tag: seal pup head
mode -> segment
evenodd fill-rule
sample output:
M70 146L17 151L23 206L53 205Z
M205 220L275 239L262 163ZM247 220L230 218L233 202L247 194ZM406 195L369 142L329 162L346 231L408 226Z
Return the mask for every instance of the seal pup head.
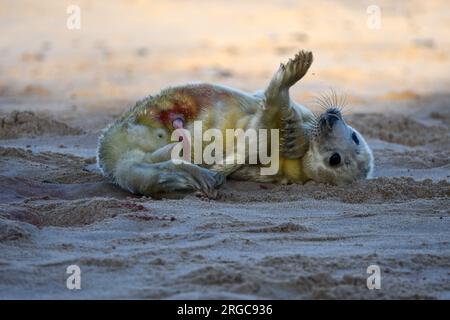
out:
M311 132L309 149L304 158L303 162L306 175L313 180L320 182L335 184L341 184L350 183L356 180L369 178L373 170L374 162L372 151L360 133L345 122L342 116L340 109L335 107L328 107L321 115L317 117Z

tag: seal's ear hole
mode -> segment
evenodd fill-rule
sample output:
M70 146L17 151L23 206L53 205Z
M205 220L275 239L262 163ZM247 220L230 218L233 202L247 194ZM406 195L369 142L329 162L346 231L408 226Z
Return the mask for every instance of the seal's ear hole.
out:
M330 166L336 166L340 164L341 162L341 155L340 157L339 153L335 153L330 157L329 162Z
M155 133L156 133L156 137L159 139L163 139L166 135L164 131L161 129L157 129Z
M352 139L355 143L355 144L359 145L359 140L355 132L353 132L352 135Z

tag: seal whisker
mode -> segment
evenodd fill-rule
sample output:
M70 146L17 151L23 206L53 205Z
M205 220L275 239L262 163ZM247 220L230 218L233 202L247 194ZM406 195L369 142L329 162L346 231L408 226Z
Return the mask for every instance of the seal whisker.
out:
M320 93L318 96L314 97L313 103L314 103L320 107L322 112L325 112L330 109L335 109L340 112L342 113L345 108L347 104L347 96L344 94L338 94L335 89L331 88L330 88L328 92Z
M320 96L316 97L315 96L314 103L321 107L322 112L324 112L329 108L331 107L329 100L328 102L328 97L324 96L326 95L321 94Z

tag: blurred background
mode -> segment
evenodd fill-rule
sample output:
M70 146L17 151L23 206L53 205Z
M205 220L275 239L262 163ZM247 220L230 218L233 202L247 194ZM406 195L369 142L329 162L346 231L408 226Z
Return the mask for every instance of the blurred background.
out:
M142 0L96 1L81 0L67 1L0 0L0 7L0 110L5 111L15 109L122 111L144 96L159 91L162 87L194 81L205 81L224 84L250 91L264 88L281 61L285 61L300 49L313 50L315 60L309 74L291 91L297 100L309 106L310 97L332 88L347 95L352 110L376 108L374 101L417 99L418 95L449 91L450 13L448 1L357 1L231 0L174 0L146 1ZM66 27L74 12L67 9L73 4L80 9L80 29Z

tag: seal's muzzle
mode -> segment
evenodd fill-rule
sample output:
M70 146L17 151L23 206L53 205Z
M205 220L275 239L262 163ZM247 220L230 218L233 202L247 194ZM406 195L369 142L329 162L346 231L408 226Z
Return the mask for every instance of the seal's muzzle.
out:
M334 124L340 120L342 120L341 119L338 114L330 112L327 112L326 117L326 121L327 125L330 129L333 128Z
M319 119L320 133L323 134L329 134L329 133L338 129L337 127L341 126L345 126L345 123L340 112L337 108L329 108L322 114L321 115Z

